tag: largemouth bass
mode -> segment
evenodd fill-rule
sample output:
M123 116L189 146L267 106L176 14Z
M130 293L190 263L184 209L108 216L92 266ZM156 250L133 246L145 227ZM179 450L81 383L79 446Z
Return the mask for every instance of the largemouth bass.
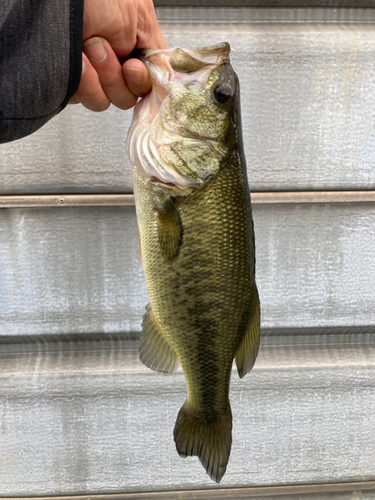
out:
M153 85L152 92L136 105L132 124L127 137L127 151L132 165L141 258L150 301L142 325L140 360L152 370L172 374L181 363L187 385L187 398L177 417L174 434L177 451L182 457L197 455L210 477L219 483L226 470L231 448L232 415L229 399L229 388L232 365L235 358L239 376L243 377L253 367L259 346L260 306L255 279L255 251L251 206L242 141L238 79L229 62L230 44L223 43L213 47L194 50L173 49L144 51L142 58L148 68Z

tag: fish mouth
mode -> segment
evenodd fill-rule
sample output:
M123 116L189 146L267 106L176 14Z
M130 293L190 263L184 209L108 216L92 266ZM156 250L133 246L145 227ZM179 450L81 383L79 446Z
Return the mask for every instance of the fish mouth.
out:
M170 66L176 71L184 73L187 73L199 70L206 65L220 64L229 59L230 50L230 46L228 42L223 42L212 46L199 48L197 49L182 49L178 47L175 47L171 49L152 49L138 50L135 56L144 62L145 64L150 62L155 64L163 56L169 59Z
M177 47L170 49L153 49L141 50L131 54L142 61L147 67L152 83L152 92L139 102L135 109L133 123L128 133L127 146L127 151L133 165L144 178L155 184L162 184L168 189L175 189L187 193L194 189L200 189L208 180L209 175L191 175L179 173L172 165L163 160L160 151L162 147L187 138L192 143L206 141L214 142L212 138L195 135L189 130L182 126L176 128L163 124L167 137L161 142L156 144L150 134L150 128L168 94L171 92L172 84L181 83L185 86L191 84L205 87L212 72L219 66L229 61L230 45L226 42L212 46L189 50Z
M148 69L152 83L157 86L159 91L164 90L160 96L163 100L167 92L170 81L183 81L187 84L190 80L189 76L191 73L191 80L195 82L200 81L204 83L211 72L214 68L226 62L229 62L230 46L226 41L213 46L194 49L182 49L178 47L170 49L153 49L141 50L135 55L145 64Z
M170 91L172 83L182 83L185 85L192 83L205 86L210 75L215 68L225 63L229 63L230 45L227 41L211 46L195 49L183 49L176 47L169 49L152 49L138 50L137 56L147 67L153 86L152 90L153 96L153 114L156 115L167 95ZM166 129L172 136L177 134L181 137L193 140L202 141L212 141L212 137L195 134L191 131L185 130L180 125L177 131L174 127L170 128L166 125Z

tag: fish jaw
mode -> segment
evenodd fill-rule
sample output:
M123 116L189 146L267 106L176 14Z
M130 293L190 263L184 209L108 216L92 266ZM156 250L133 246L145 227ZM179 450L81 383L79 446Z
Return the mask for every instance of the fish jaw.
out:
M181 100L186 89L194 89L193 94L188 92L189 96L205 91L213 71L221 65L229 63L230 44L224 43L212 47L193 50L183 50L177 47L169 50L143 50L140 58L146 65L153 84L151 93L136 104L132 125L129 130L126 149L133 168L146 180L177 189L182 191L180 196L184 196L193 189L199 189L213 178L218 173L219 164L216 160L225 149L215 135L200 137L196 131L189 129L175 110L176 96ZM215 112L215 106L210 101L204 105ZM187 165L196 159L193 170ZM181 168L176 168L176 157Z
M148 69L152 83L167 92L170 82L176 82L183 81L188 84L192 79L196 80L196 74L204 69L209 71L225 62L229 64L230 45L226 42L213 46L192 50L182 49L178 47L170 49L153 49L141 51L140 58L146 65ZM206 73L203 71L201 77L202 81ZM164 94L160 93L161 97Z

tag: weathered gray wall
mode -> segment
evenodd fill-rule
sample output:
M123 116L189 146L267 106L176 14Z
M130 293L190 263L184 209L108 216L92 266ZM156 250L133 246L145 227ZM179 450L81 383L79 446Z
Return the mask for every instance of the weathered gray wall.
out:
M56 208L32 210L14 209L0 211L0 294L1 314L0 335L34 335L92 333L115 333L128 332L130 338L138 335L145 306L148 302L138 251L135 211L133 207L117 208ZM375 208L373 204L354 204L257 205L253 207L257 254L257 281L262 301L262 324L264 328L353 327L374 325L375 304Z
M151 373L136 358L137 338L147 296L138 254L135 214L133 207L0 209L0 496L65 495L208 488L213 486L196 459L180 460L174 448L172 432L175 419L186 393L181 371L171 378ZM262 306L263 341L254 371L241 382L234 372L231 395L234 418L234 440L228 471L221 484L224 488L374 481L375 477L375 206L370 203L276 204L254 206L257 255L257 274ZM301 5L321 6L321 2L289 2L291 9L256 9L253 2L239 2L242 8L184 7L159 7L158 14L169 46L192 47L230 41L233 63L241 82L244 136L250 186L253 191L375 190L375 11L370 9L302 9ZM99 115L73 105L33 136L0 147L0 195L58 193L132 193L131 171L123 148L132 113L111 109ZM375 498L369 489L361 494L359 485L337 497L335 493L302 493L298 498Z

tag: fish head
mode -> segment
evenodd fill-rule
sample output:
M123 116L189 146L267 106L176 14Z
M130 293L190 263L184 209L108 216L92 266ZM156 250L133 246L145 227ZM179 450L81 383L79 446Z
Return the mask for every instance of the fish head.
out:
M184 50L178 47L167 50L145 50L140 57L147 66L152 83L152 92L136 104L132 125L128 133L127 150L133 166L137 173L151 182L157 182L174 189L190 191L201 187L214 178L237 143L238 127L236 123L238 119L238 79L229 62L230 44L224 43L212 47L192 50Z

